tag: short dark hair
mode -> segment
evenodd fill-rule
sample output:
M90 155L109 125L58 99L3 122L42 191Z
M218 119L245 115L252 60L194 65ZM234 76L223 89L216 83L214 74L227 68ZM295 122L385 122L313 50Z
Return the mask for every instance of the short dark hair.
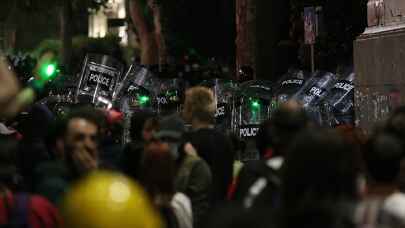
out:
M283 154L288 146L298 133L309 126L310 120L307 114L303 108L299 106L291 106L288 104L283 105L273 113L270 120L271 126L268 130L272 130L268 134L272 136L268 139L276 154Z
M400 164L403 157L403 146L400 140L393 135L389 133L380 133L370 138L366 145L366 148L364 152L364 159L367 171L369 175L374 181L382 183L391 183L396 181L399 175L400 171Z
M355 154L352 145L346 141L343 137L334 130L328 129L310 129L300 133L291 143L292 144L287 153L282 173L282 193L283 205L288 211L288 208L295 208L304 205L313 201L320 201L333 203L342 200L354 200L357 195L357 176L359 169Z
M142 133L144 126L148 119L154 118L156 116L154 113L147 111L143 111L135 113L134 113L131 118L130 129L130 136L131 140L138 141L138 140L142 141Z
M168 146L158 141L146 145L145 150L144 159L141 172L141 180L144 186L151 196L155 197L160 194L167 194L171 195L174 194L174 187L175 167L175 163L170 154Z

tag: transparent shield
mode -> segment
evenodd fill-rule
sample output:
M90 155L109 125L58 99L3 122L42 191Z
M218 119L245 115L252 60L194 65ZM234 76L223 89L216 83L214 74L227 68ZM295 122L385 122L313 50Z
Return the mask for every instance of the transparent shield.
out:
M88 54L85 59L82 69L79 82L76 93L76 101L80 102L91 103L98 107L108 108L112 106L113 94L123 72L123 64L110 56L94 54Z
M290 69L277 83L274 89L275 93L274 91L275 96L274 98L276 103L282 103L286 102L292 98L294 94L295 94L302 89L305 84L305 83L308 78L308 74L302 70Z
M159 82L155 84L157 84L157 112L163 115L167 115L181 111L181 107L184 90L184 81L181 79L174 78L176 79L159 79Z
M321 101L325 99L336 82L337 80L337 76L329 72L316 72L313 77L308 80L303 88L296 94L292 97L301 102L305 108L314 107L318 105Z
M254 139L262 122L270 118L272 103L272 90L271 83L267 81L249 81L241 85L240 89L236 92L237 96L235 100L233 115L233 122L235 126L235 134L239 136L244 141L246 146L240 157L242 161L259 159L259 153L254 146Z
M330 92L330 93L326 99L327 102L333 107L334 111L342 114L345 113L349 112L353 109L354 101L354 80L355 74L351 73L346 79L338 81L333 87Z
M215 116L216 120L216 128L223 130L232 130L233 128L232 122L232 118L234 106L234 96L238 90L239 84L233 80L221 79L212 79L210 80L206 80L201 83L200 86L204 86L211 89L214 94L217 107Z

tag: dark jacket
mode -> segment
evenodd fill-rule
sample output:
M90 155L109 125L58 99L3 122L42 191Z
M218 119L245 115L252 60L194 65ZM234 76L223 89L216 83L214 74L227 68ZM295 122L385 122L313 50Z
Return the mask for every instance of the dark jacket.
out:
M190 198L192 205L194 227L199 227L203 219L207 214L210 208L211 189L212 179L211 173L209 168L207 164L199 157L190 155L186 155L182 160L179 165L179 166L175 181L175 188L176 192L181 192L185 194Z
M144 146L143 143L130 143L125 146L121 155L118 162L118 169L126 175L130 177L135 180L139 181L140 177L140 170L143 157Z
M214 205L222 202L226 199L228 188L232 184L233 174L234 151L233 148L232 143L229 137L215 129L202 129L188 133L186 136L186 140L192 144L201 158L205 159L211 170L213 181L213 194L212 198Z

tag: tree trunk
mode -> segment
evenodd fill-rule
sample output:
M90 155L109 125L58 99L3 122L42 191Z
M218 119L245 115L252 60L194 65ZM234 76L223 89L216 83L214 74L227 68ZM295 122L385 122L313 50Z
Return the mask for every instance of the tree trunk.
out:
M166 43L163 35L162 28L162 13L161 15L162 8L160 4L156 3L156 0L148 0L148 4L152 11L153 15L153 22L154 26L155 38L158 50L158 54L159 64L163 65L167 63L167 54Z
M60 21L61 25L61 35L62 45L61 54L62 66L63 66L66 73L71 73L71 67L72 45L72 5L70 0L63 0L63 2L61 10L62 11L60 15L61 15Z
M137 31L137 34L139 38L141 49L141 64L148 65L153 65L159 63L159 47L156 41L156 37L154 29L148 26L148 22L143 13L139 0L131 0L129 3L129 10L131 19Z
M249 66L253 68L254 72L256 72L256 0L236 0L236 68L237 72L243 66ZM256 73L254 73L254 77L256 77Z

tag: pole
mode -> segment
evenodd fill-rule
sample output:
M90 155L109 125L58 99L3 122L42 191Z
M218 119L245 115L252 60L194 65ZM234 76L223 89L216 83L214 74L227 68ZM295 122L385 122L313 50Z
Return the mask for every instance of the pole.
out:
M314 54L314 44L312 44L310 45L311 49L311 72L314 73L315 71L315 61L314 57L315 59Z

